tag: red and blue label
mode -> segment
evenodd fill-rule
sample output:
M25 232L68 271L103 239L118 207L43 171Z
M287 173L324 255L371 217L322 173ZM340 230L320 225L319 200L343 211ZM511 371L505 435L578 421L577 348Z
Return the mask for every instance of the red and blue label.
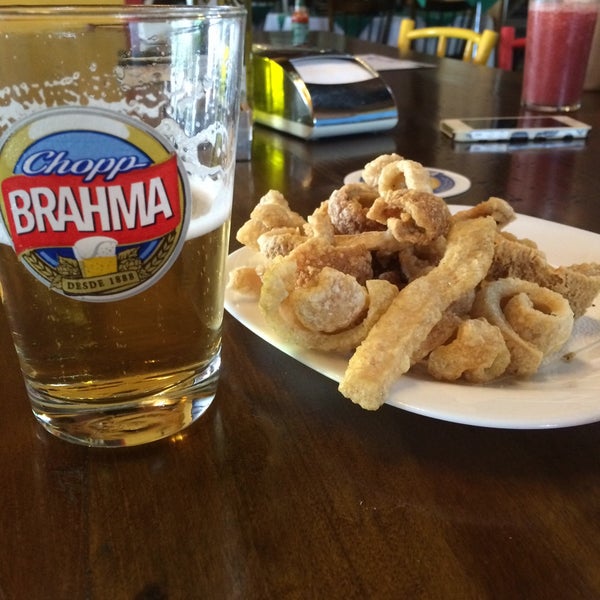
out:
M17 256L35 277L57 292L77 299L93 301L110 301L127 297L147 289L167 271L177 257L185 240L190 208L187 177L169 143L151 129L136 121L108 111L82 108L59 108L39 113L15 126L0 141L1 215Z

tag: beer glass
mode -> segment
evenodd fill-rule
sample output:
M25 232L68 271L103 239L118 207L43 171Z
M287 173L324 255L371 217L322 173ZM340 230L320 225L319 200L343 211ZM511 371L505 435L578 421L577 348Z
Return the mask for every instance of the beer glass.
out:
M576 110L580 107L583 88L597 17L599 0L529 0L528 8L527 31L522 98L523 106L531 110L546 112L568 112Z
M213 401L219 375L224 284L224 263L228 247L245 25L245 9L213 2L208 5L5 6L0 8L0 279L4 305L34 415L46 429L63 439L90 446L130 446L174 435L197 419Z

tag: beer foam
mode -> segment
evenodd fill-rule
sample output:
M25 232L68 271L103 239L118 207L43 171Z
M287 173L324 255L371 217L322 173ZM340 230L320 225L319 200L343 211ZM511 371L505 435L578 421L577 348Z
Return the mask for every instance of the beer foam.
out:
M233 188L233 167L231 155L228 151L228 145L232 145L226 127L220 123L214 123L194 136L188 136L174 119L167 118L161 121L156 130L173 145L188 176L192 201L190 223L186 239L191 239L212 231L224 223L229 217L231 212ZM223 158L223 163L210 167L200 163L199 154L204 147L213 153L224 152L230 155Z
M111 257L116 255L117 240L106 236L88 236L90 237L83 238L74 243L73 249L76 259L83 260L100 257Z
M192 199L191 215L186 240L194 238L214 230L220 226L230 217L232 202L232 185L226 183L222 180L214 180L210 178L202 178L194 177L189 179Z

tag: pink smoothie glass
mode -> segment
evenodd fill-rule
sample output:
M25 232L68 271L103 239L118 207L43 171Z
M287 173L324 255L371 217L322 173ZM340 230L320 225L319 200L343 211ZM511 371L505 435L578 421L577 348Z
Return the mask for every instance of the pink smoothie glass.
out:
M526 47L522 99L522 105L531 110L547 112L568 112L576 110L581 106L581 98L598 12L599 0L529 0Z

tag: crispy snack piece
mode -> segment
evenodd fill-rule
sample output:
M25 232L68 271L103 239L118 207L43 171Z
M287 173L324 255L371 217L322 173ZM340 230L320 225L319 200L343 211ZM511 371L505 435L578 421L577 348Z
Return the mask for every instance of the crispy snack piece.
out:
M523 242L503 233L498 233L495 240L495 248L494 259L487 277L488 280L500 279L509 277L527 280L536 283L542 287L548 288L564 296L569 302L576 319L582 316L591 305L600 292L600 266L594 264L553 267L548 263L543 253L529 243Z
M230 289L249 298L258 299L262 284L261 278L256 268L246 266L248 267L239 267L230 272L230 274L227 286Z
M441 319L433 328L418 350L414 354L412 359L415 363L425 358L437 347L448 342L456 333L459 326L468 316L475 297L475 290L471 290L448 307L444 312Z
M410 369L415 355L431 331L440 320L445 310L454 302L476 287L487 273L493 257L493 241L497 226L491 217L456 222L451 228L445 254L438 266L422 277L411 282L400 292L390 307L373 327L351 358L339 388L342 394L366 409L375 410L384 403L393 382Z
M268 259L274 258L275 256L286 255L301 244L306 241L307 237L299 232L297 228L289 227L278 227L269 230L259 236L256 241L260 252Z
M400 250L404 245L396 239L390 231L367 231L352 235L336 235L333 239L334 244L339 247L346 247L361 246L371 251L383 251L388 253Z
M359 284L355 278L330 267L324 267L317 275L314 281L309 285L293 289L289 296L289 301L293 307L295 316L303 326L312 331L321 331L327 333L332 333L350 328L358 323L368 308L368 294L366 288Z
M311 330L302 324L297 317L290 295L295 288L298 275L296 262L288 256L275 259L266 270L263 277L263 284L259 301L259 307L268 325L285 341L304 347L327 351L349 352L355 348L366 336L373 325L387 309L398 293L397 288L388 282L379 280L370 280L365 283L368 297L368 306L364 319L349 329L332 333ZM345 298L338 298L337 306L340 311L344 311Z
M472 383L482 383L490 381L502 375L510 364L511 358L510 352L498 327L492 325L484 319L468 319L461 322L457 330L456 337L448 344L439 346L430 353L427 363L428 372L436 379L450 381L454 381L462 377Z
M319 205L307 219L308 223L304 226L304 230L307 236L325 238L329 243L333 243L335 232L334 227L329 216L328 209L329 201L327 200Z
M333 191L328 201L328 214L336 234L354 234L364 231L382 228L377 223L371 222L367 215L367 210L378 196L377 190L364 183L352 183L344 185L340 188Z
M380 195L384 195L386 192L410 189L425 192L432 193L431 178L428 170L421 164L415 161L403 159L395 161L385 165L382 169L378 179L378 190Z
M261 235L275 228L297 228L301 229L306 223L303 217L290 209L287 201L281 193L275 190L271 190L262 197L251 213L249 219L238 231L235 238L242 244L255 250L259 250L258 239Z
M577 264L570 265L570 269L577 272L590 277L600 277L600 263L583 263Z
M301 286L305 285L313 279L324 267L328 266L355 277L360 284L364 284L369 279L373 277L371 254L364 246L356 245L345 247L338 247L330 245L325 238L309 238L306 242L297 247L288 255L297 265L298 276L296 285Z
M399 262L403 273L408 281L415 279L424 275L437 265L444 254L446 246L446 237L440 237L425 246L411 245L406 246L401 249L398 254Z
M483 317L493 325L498 327L510 352L511 360L506 372L518 375L531 375L537 371L544 357L558 350L568 339L571 334L574 320L572 311L567 300L558 293L528 281L512 278L506 278L483 283L475 299L471 315Z
M460 220L483 217L484 216L492 216L496 222L499 229L503 228L516 219L516 214L513 208L503 199L496 197L490 197L487 201L481 202L473 207L456 213L453 217L454 220Z
M367 214L368 218L386 225L396 239L402 243L426 245L438 238L447 234L451 221L451 214L445 202L440 198L431 193L413 190L403 191L399 190L386 193L375 201Z
M377 188L382 169L387 165L391 163L403 160L403 157L395 153L384 154L377 157L365 165L362 172L362 178L367 185Z

